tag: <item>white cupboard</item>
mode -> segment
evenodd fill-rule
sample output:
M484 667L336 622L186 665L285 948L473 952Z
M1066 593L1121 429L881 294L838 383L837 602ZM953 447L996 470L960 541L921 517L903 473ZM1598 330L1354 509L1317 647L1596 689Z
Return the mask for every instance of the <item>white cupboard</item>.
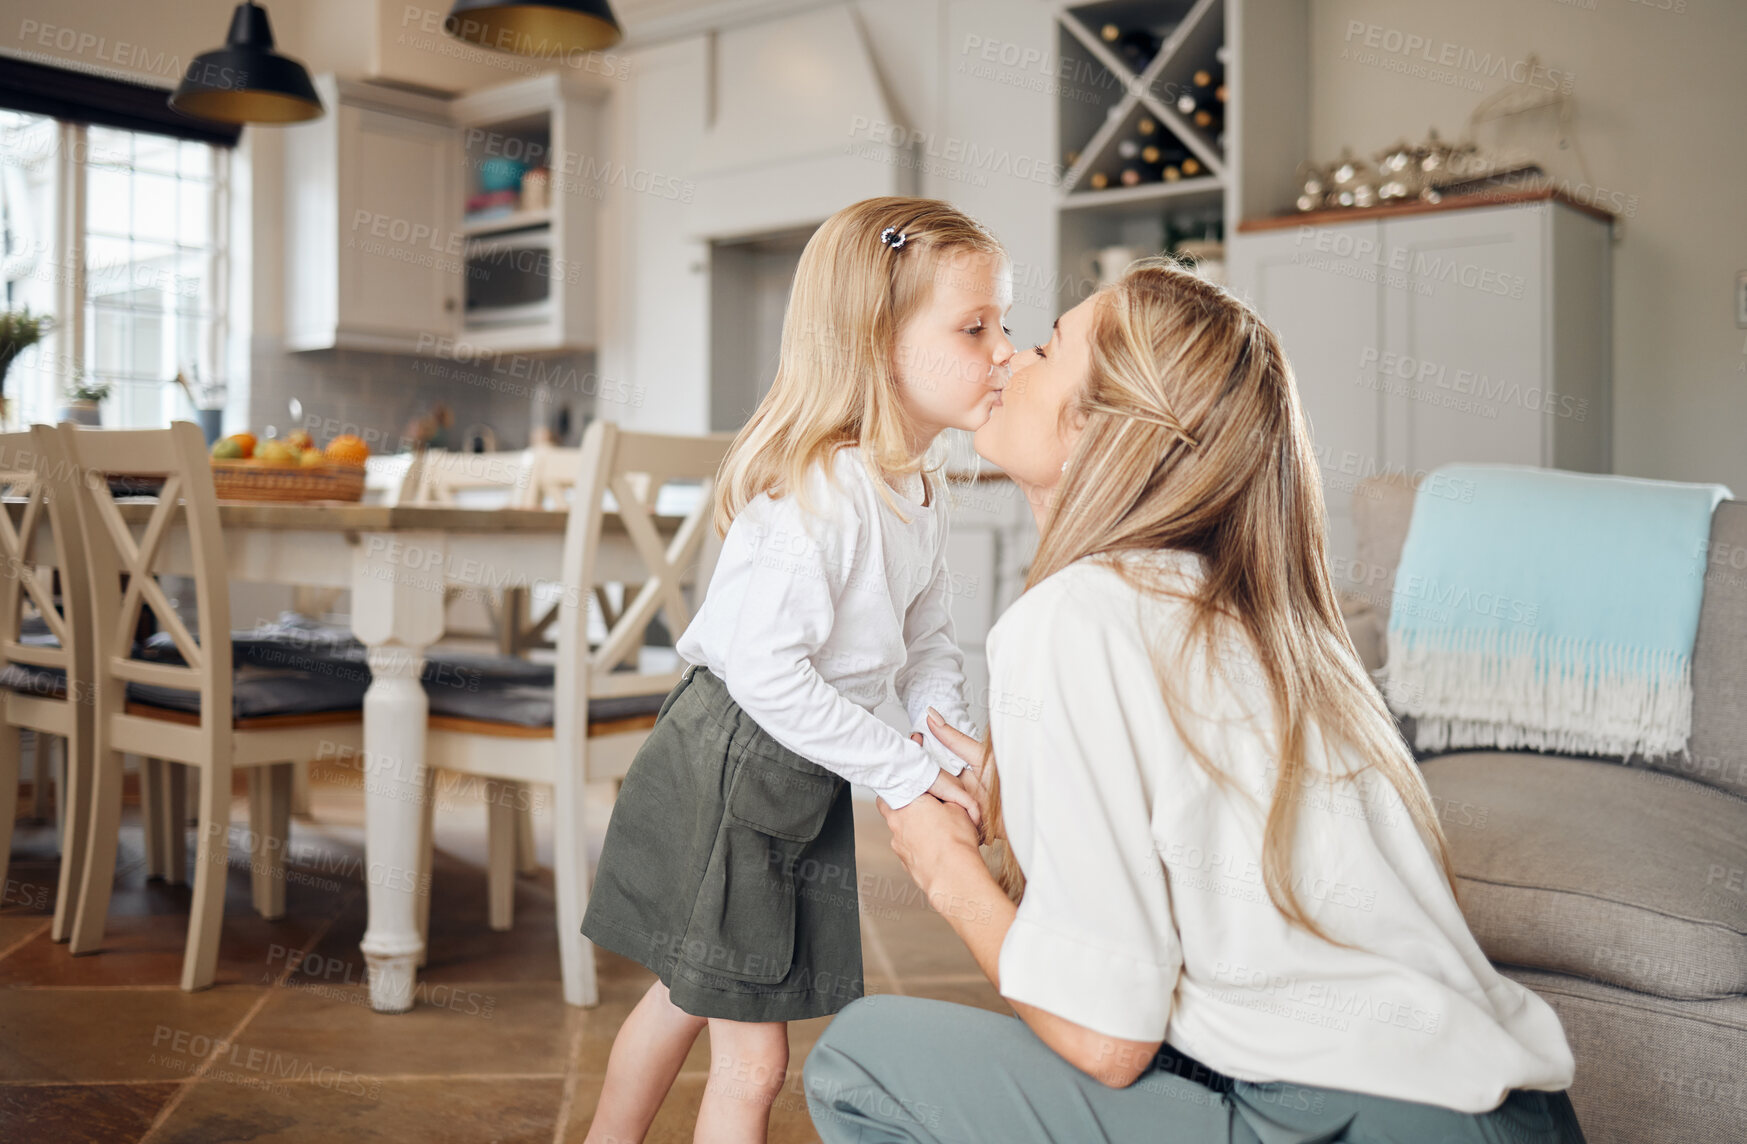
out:
M443 101L321 76L316 81L329 114L286 130L286 344L293 350L348 348L393 351L416 350L453 333L460 304L460 250L448 251L455 224L460 150Z
M578 350L595 346L599 267L597 214L606 190L629 179L623 164L608 160L599 127L602 95L587 79L550 74L488 89L454 101L323 75L315 80L329 113L285 130L286 344L291 350L347 349L438 354ZM477 210L483 190L498 193L490 209Z
M1331 555L1354 555L1350 501L1360 481L1379 473L1419 474L1453 461L1500 462L1594 472L1611 470L1611 224L1606 218L1545 195L1504 204L1414 212L1358 212L1247 224L1229 243L1228 259L1232 288L1250 301L1281 338L1293 370L1319 461L1331 527Z

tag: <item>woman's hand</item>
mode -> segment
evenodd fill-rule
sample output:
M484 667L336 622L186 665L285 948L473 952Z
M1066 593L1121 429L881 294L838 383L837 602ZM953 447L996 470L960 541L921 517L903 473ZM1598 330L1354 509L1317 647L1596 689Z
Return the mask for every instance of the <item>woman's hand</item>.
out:
M944 802L927 792L895 811L882 798L876 804L892 833L892 847L909 874L937 910L942 910L942 902L936 901L936 891L956 879L974 864L976 871L987 876L979 849L977 828L960 806ZM951 777L942 771L941 778L951 781Z
M986 786L983 780L984 751L982 742L948 724L933 707L929 707L928 726L941 743L967 764L958 777L980 807L986 803ZM981 814L973 816L973 820L980 824Z

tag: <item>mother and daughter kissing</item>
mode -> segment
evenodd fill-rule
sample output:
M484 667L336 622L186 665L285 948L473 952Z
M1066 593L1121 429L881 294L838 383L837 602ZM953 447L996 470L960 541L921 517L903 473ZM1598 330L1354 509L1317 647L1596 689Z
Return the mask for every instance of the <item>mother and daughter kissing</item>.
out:
M714 1064L697 1118L696 1141L762 1141L790 1064L786 1022L838 1013L806 1058L803 1084L816 1130L826 1142L1480 1143L1581 1144L1568 1094L1575 1064L1557 1016L1540 997L1493 970L1462 918L1441 827L1412 756L1347 636L1330 580L1322 491L1304 416L1279 340L1243 301L1162 259L1146 260L1057 319L1047 343L1017 352L1003 323L1012 295L1008 256L990 231L945 202L889 196L847 206L817 230L799 260L773 385L726 455L713 492L722 552L702 606L675 646L689 665L622 783L582 929L587 938L658 975L616 1035L588 1142L640 1142L704 1028ZM972 431L977 453L1005 471L1033 508L1041 537L1022 594L987 636L991 720L983 741L969 735L963 664L948 615L944 489L926 459L944 428ZM872 788L901 862L1017 1015L863 990L850 784ZM873 713L894 689L913 725L908 737ZM1367 813L1304 805L1315 787ZM821 870L850 871L821 893L806 884Z

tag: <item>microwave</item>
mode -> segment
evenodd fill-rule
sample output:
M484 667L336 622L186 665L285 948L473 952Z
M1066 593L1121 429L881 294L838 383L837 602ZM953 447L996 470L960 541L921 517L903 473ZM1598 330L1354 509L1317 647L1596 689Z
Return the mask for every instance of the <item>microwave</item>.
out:
M554 301L553 284L568 271L553 254L549 227L522 233L510 233L469 241L464 256L465 292L464 323L469 328L530 324L546 321L551 315Z

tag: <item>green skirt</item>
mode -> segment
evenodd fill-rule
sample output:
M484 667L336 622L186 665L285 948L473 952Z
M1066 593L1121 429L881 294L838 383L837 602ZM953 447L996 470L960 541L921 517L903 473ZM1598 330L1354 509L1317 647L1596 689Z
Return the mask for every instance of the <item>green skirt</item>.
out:
M704 666L692 666L665 700L655 726L632 762L615 804L581 932L595 944L638 962L659 975L677 1007L693 1015L751 1022L781 1022L834 1014L864 993L850 785L844 779L778 744L730 698L724 682Z

